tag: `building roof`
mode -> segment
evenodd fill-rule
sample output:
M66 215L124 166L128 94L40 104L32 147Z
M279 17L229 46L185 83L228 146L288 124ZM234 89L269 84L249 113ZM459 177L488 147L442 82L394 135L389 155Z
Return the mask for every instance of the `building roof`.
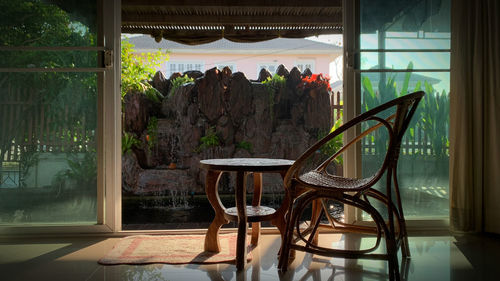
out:
M342 53L342 48L335 45L314 41L307 39L294 39L278 38L265 41L246 43L239 43L230 41L226 39L222 39L212 42L200 45L187 45L167 40L163 40L158 43L150 35L142 35L128 38L128 41L134 45L136 50L143 52L153 51L159 48L169 50L176 53L253 53L267 53L278 52L281 54L323 54Z

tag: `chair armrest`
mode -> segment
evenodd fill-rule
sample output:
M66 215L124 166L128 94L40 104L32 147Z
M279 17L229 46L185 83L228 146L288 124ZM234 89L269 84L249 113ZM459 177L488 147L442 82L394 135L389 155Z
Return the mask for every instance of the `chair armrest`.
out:
M346 123L324 137L309 148L301 155L289 169L286 174L284 180L285 185L288 186L293 178L298 176L297 173L309 157L326 143L347 130L363 122L370 121L378 121L379 123L369 128L350 141L317 167L315 170L322 171L336 158L348 148L361 140L365 136L383 126L387 127L389 134L392 134L392 129L389 125L390 120L395 118L396 114L394 114L385 119L371 115L366 115L362 114Z

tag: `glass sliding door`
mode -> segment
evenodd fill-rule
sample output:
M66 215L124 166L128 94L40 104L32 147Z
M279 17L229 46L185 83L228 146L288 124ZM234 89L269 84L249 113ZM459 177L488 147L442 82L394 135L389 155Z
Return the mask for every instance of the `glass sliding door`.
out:
M447 218L449 210L449 183L448 179L449 145L448 131L449 127L449 93L450 43L450 0L414 1L382 1L360 0L356 8L358 29L353 29L356 35L355 46L350 49L354 55L351 71L354 75L352 86L356 97L347 105L354 112L361 113L392 99L421 89L426 93L403 140L398 167L399 182L405 215L407 219L426 219ZM387 135L376 133L365 138L356 152L358 161L355 165L358 170L358 175L369 176L381 165L387 146ZM369 219L366 215L357 213L357 219L365 220ZM378 188L383 191L383 181Z
M2 58L0 68L0 226L43 225L80 225L97 224L100 203L98 178L99 130L98 105L104 69L101 64L104 48L99 46L98 1L67 2L63 1L36 1L16 0L1 2L0 7L3 12L0 22L0 53Z

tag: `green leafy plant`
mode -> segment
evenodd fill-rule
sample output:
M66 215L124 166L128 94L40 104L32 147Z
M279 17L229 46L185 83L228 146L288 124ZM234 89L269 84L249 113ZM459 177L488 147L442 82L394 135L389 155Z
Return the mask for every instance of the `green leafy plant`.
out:
M183 76L178 77L174 79L173 79L171 83L172 83L171 90L170 88L169 95L171 96L173 95L176 89L187 83L194 82L194 79L185 75Z
M53 183L58 187L58 194L66 187L82 187L86 189L95 189L97 182L97 155L96 151L90 151L83 153L83 159L81 153L67 153L67 162L69 169L63 170L57 173L54 177Z
M147 131L146 140L149 150L152 150L154 147L158 142L157 136L158 134L158 119L155 117L151 117L148 123L146 131Z
M162 98L163 100L163 95L156 89L150 86L145 89L144 94L148 99L156 103L161 103Z
M72 154L68 157L67 162L70 169L65 172L66 177L73 180L76 184L81 184L86 187L91 187L95 185L97 178L97 153L94 151L90 151L85 153L83 159L79 158L77 154Z
M194 151L199 152L208 148L215 147L220 145L220 142L218 137L215 131L215 127L211 126L213 127L209 127L205 135L206 136L201 137L200 140L200 144L196 150Z
M131 153L132 148L140 145L140 141L132 134L125 132L124 131L122 138L122 155L129 153Z
M252 153L252 150L253 148L251 143L246 141L241 141L236 144L236 148L244 149L248 151L250 153Z
M324 155L327 156L331 156L343 147L343 133L338 135L329 141L320 148L320 152ZM324 137L328 134L333 132L337 129L342 125L342 120L343 112L341 109L340 114L341 118L338 119L334 124L331 129L328 133L319 134L318 139L320 139ZM343 160L342 155L340 155L334 159L334 163L338 165L342 165L343 164Z
M149 52L147 53L135 54L134 45L127 40L123 40L121 46L121 91L122 99L128 92L142 92L150 99L156 102L160 101L163 96L147 82L152 79L156 71L160 66L163 63L169 59L168 53L161 50L153 53Z
M423 90L427 93L420 103L415 114L410 123L408 133L411 138L415 138L415 132L419 129L427 138L432 148L432 153L438 158L446 158L449 154L448 150L449 144L448 130L449 128L449 94L444 91L441 94L433 89L432 85L426 81L418 81L414 87L413 92ZM363 96L362 109L366 111L376 106L395 98L406 94L410 92L409 83L411 76L411 72L407 72L399 93L397 91L397 86L395 80L395 75L389 76L386 82L379 81L379 92L375 92L368 77L362 78ZM369 135L370 142L374 144L376 153L384 151L387 145L388 135L378 130ZM369 127L372 123L367 122L363 126L363 130ZM410 62L407 68L409 70L413 69L413 63ZM390 113L385 116L379 116L386 118ZM423 153L428 156L428 151Z
M39 153L35 145L30 145L21 149L20 159L19 164L20 172L19 179L19 183L20 187L27 187L26 181L25 181L28 174L31 168L38 164L39 158Z
M425 82L424 85L426 94L423 99L420 106L419 111L421 119L417 124L424 132L427 137L429 138L433 152L437 158L446 158L449 154L448 150L449 144L449 138L447 133L449 129L449 95L444 90L441 94L435 91L429 83Z
M97 124L97 73L72 72L63 72L3 72L0 81L0 87L3 91L0 95L0 103L7 102L18 93L27 92L31 93L29 99L20 97L17 114L6 116L12 129L8 130L2 127L2 137L0 137L0 166L3 161L5 152L10 150L14 141L21 142L20 138L28 132L27 124L32 124L37 128L26 144L29 146L33 145L38 152L51 139L55 140L56 136L62 128L66 128L73 137L83 131L87 132L95 132ZM2 1L0 5L2 10L0 41L3 47L16 46L95 46L97 38L97 32L91 23L82 22L72 13L49 1ZM87 65L97 65L97 57L93 51L55 51L29 50L3 51L2 62L3 67L40 68L50 69L59 67L68 68L75 68ZM69 145L65 145L60 149L66 152L70 150L85 150L89 142L78 138ZM43 118L40 118L40 108L44 108ZM21 154L30 152L20 151Z
M271 77L273 78L269 77L261 83L265 86L268 93L268 96L270 108L270 116L272 120L274 118L274 114L275 94L278 90L279 91L285 87L286 83L286 78L277 74L275 74Z
M375 92L370 79L366 76L362 78L363 97L362 104L362 110L366 111L400 96L407 94L411 75L411 72L406 72L400 94L397 91L397 85L395 81L396 75L390 75L385 82L382 78L379 82L378 87L378 92ZM379 129L367 136L370 142L374 144L376 153L382 153L385 151L388 141L388 135L386 131ZM373 122L364 122L362 125L362 130L366 130L375 124L374 120ZM387 118L392 113L386 112L378 117ZM411 61L406 68L409 70L413 69L413 64Z

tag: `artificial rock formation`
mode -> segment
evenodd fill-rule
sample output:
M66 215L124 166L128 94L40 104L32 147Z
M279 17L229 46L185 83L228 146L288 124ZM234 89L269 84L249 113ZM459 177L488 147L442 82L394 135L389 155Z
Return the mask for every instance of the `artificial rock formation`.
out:
M308 147L318 140L320 134L330 130L330 104L329 93L325 87L302 90L297 87L302 81L303 74L296 68L289 71L281 65L277 71L287 79L285 85L271 94L267 86L259 81L249 81L242 72L233 73L227 68L220 71L214 67L203 74L193 71L184 73L194 78L195 82L187 83L170 93L171 81L182 74L172 75L168 80L158 71L152 85L165 95L161 105L161 111L152 116L148 111L151 105L140 109L140 105L149 103L145 97L130 97L125 99L125 130L135 134L142 143L132 150L135 156L124 156L123 167L125 192L136 194L149 193L167 189L184 189L191 193L204 193L204 171L199 169L199 160L208 158L259 157L295 159ZM152 117L157 118L156 141L152 146L148 144L148 132L146 128ZM217 145L204 145L203 139L212 132L211 140L217 139ZM271 74L261 72L258 79L267 79Z

